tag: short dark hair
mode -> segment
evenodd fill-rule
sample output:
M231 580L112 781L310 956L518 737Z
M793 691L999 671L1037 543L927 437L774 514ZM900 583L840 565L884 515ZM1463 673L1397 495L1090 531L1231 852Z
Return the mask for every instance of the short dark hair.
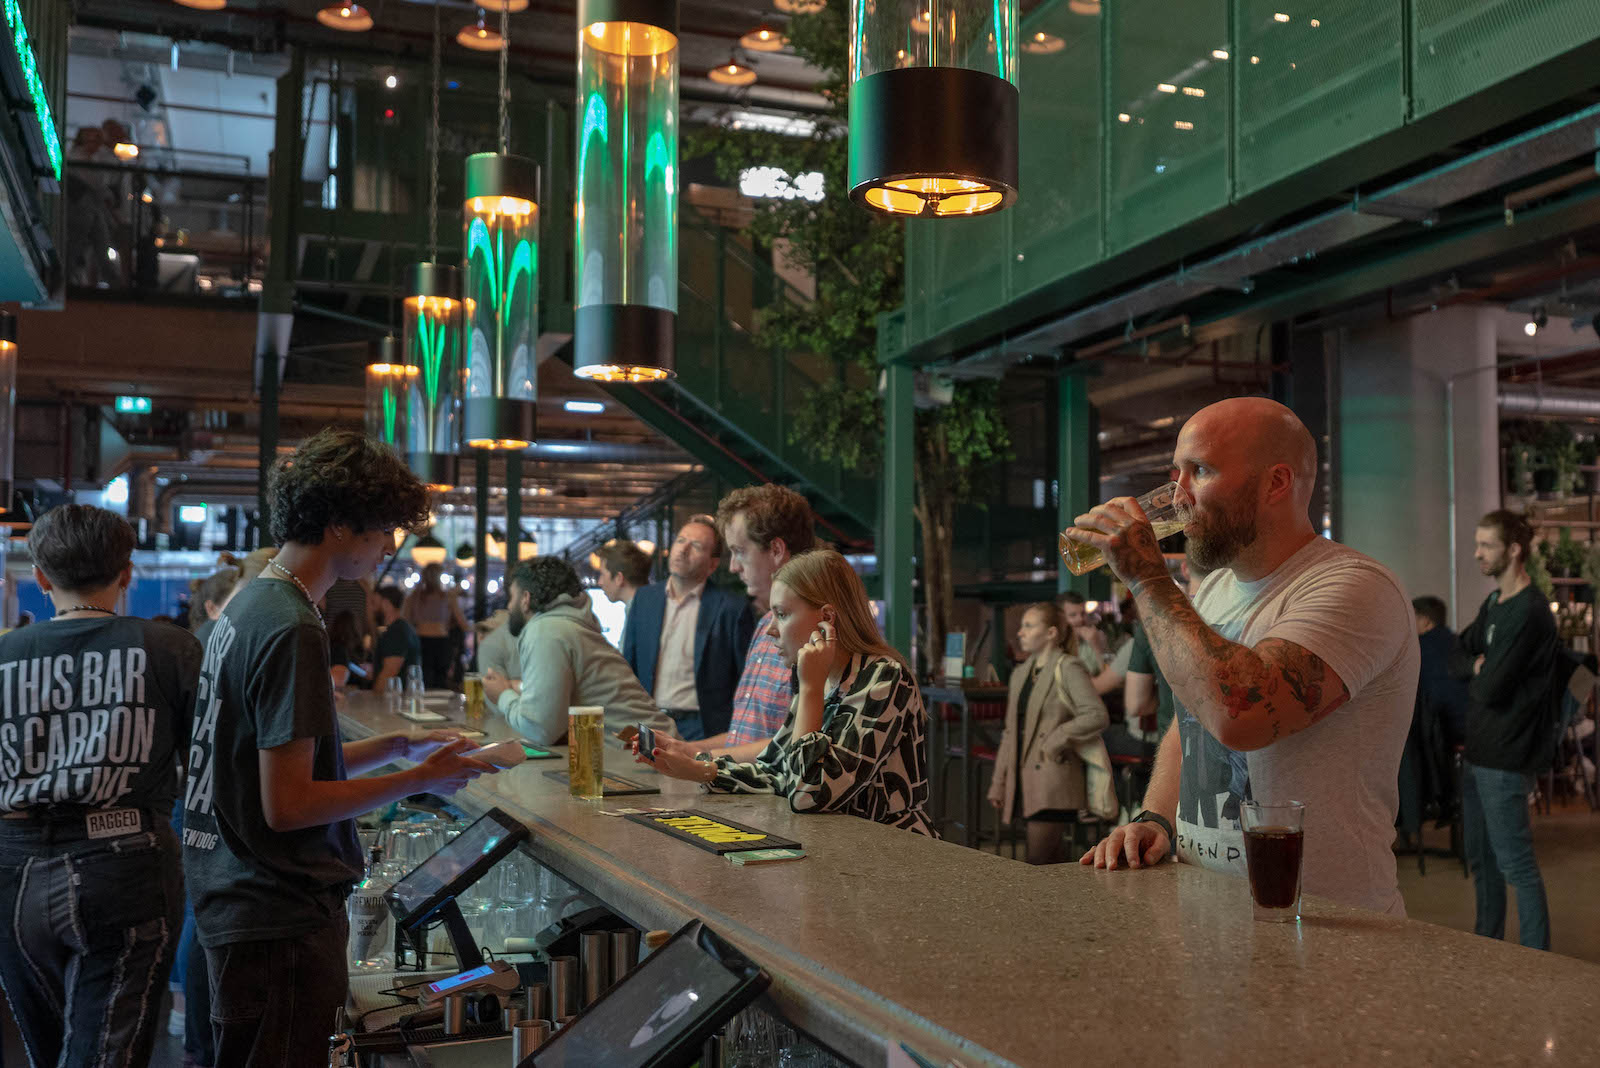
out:
M636 587L642 587L650 582L651 559L635 542L625 539L611 539L600 548L599 553L603 574L621 573L625 582Z
M96 590L111 584L130 563L136 539L133 528L124 518L104 509L90 505L64 504L47 511L36 520L29 534L28 542L33 562L56 588L74 592Z
M718 505L717 518L719 533L725 537L727 528L735 515L743 513L746 532L761 550L769 549L774 539L782 538L791 556L811 550L815 544L814 520L810 504L803 495L786 487L769 483L736 489L727 494Z
M520 562L512 572L510 582L515 583L520 590L530 594L531 612L536 614L549 608L554 601L564 595L580 595L583 591L583 586L573 566L560 556L541 556Z
M692 524L705 525L713 534L711 554L713 558L721 558L725 551L725 545L715 517L708 514L699 513L689 517L681 526L685 527Z
M1087 605L1087 599L1080 593L1070 590L1063 593L1059 596L1058 601L1063 604L1082 605Z
M327 427L302 443L292 456L278 462L268 478L272 537L279 543L321 544L326 528L342 522L358 533L378 529L422 527L428 516L427 489L389 446L358 431Z
M1479 529L1493 529L1508 548L1513 545L1519 546L1521 550L1521 561L1525 565L1530 558L1533 534L1533 528L1524 515L1504 509L1498 509L1487 514L1478 523Z
M401 609L403 602L403 595L399 588L392 585L379 587L374 591L376 595L382 598L397 610Z
M1432 596L1422 596L1414 599L1412 603L1416 615L1430 620L1435 627L1446 628L1447 607L1442 599Z

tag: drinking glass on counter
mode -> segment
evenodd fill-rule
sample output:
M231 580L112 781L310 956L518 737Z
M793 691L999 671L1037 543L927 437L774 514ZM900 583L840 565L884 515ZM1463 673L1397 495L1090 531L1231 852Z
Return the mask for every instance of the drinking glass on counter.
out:
M570 794L574 797L592 800L603 799L604 708L600 706L575 706L569 708L569 730L568 734Z
M1177 482L1170 482L1137 498L1138 504L1154 528L1157 540L1164 539L1185 529L1192 519L1190 505L1180 500ZM1083 575L1107 563L1100 549L1078 539L1074 534L1081 534L1077 528L1070 527L1058 535L1058 548L1063 562L1074 575Z
M1242 804L1241 817L1245 840L1245 850L1255 919L1268 922L1291 922L1299 920L1302 876L1304 803L1296 801L1273 803L1249 801Z
M398 714L403 709L402 700L404 693L404 681L397 676L387 679L385 690L385 710L391 714Z
M482 722L486 713L486 699L481 673L469 672L463 676L463 688L466 701L465 710L465 721L469 724L477 724Z

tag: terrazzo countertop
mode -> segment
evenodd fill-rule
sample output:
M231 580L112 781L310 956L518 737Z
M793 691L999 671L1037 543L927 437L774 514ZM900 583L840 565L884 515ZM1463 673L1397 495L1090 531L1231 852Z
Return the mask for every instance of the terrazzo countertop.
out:
M1042 1066L1070 1064L1295 1065L1600 1063L1600 967L1447 929L1306 898L1300 925L1255 923L1245 881L1170 862L1150 870L1103 872L1073 864L1039 867L845 816L795 815L782 798L701 794L674 782L665 794L582 802L542 772L566 766L547 759L481 778L454 799L471 812L497 806L531 828L528 852L641 927L673 929L699 917L773 974L772 998L793 1023L862 1065L900 1064L884 1052L901 1042L937 1064ZM802 842L804 860L745 868L603 810L645 806L701 809ZM340 709L350 737L411 726L361 694ZM613 745L605 752L609 770L633 779L666 782ZM493 714L484 726L492 740L513 735Z

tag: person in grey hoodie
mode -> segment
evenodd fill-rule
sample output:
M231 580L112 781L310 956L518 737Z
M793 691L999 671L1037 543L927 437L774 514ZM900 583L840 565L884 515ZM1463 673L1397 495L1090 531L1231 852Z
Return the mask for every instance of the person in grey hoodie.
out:
M625 726L643 724L675 738L674 722L661 712L620 653L606 640L575 570L563 559L551 556L522 561L512 572L508 593L508 630L517 640L523 677L515 683L493 668L483 673L484 690L515 729L537 745L556 745L566 741L569 706L603 706L607 731L614 733Z

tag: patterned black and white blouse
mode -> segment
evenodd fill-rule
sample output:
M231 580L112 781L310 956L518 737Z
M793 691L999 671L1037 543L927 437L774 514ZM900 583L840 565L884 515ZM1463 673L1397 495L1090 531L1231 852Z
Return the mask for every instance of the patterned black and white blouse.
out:
M821 730L795 738L796 696L782 728L753 763L739 763L726 756L717 759L718 776L710 786L713 791L740 793L772 793L789 798L793 811L846 813L934 837L939 837L925 811L928 798L926 735L928 718L911 674L892 658L855 655L848 664L838 686L825 696Z

